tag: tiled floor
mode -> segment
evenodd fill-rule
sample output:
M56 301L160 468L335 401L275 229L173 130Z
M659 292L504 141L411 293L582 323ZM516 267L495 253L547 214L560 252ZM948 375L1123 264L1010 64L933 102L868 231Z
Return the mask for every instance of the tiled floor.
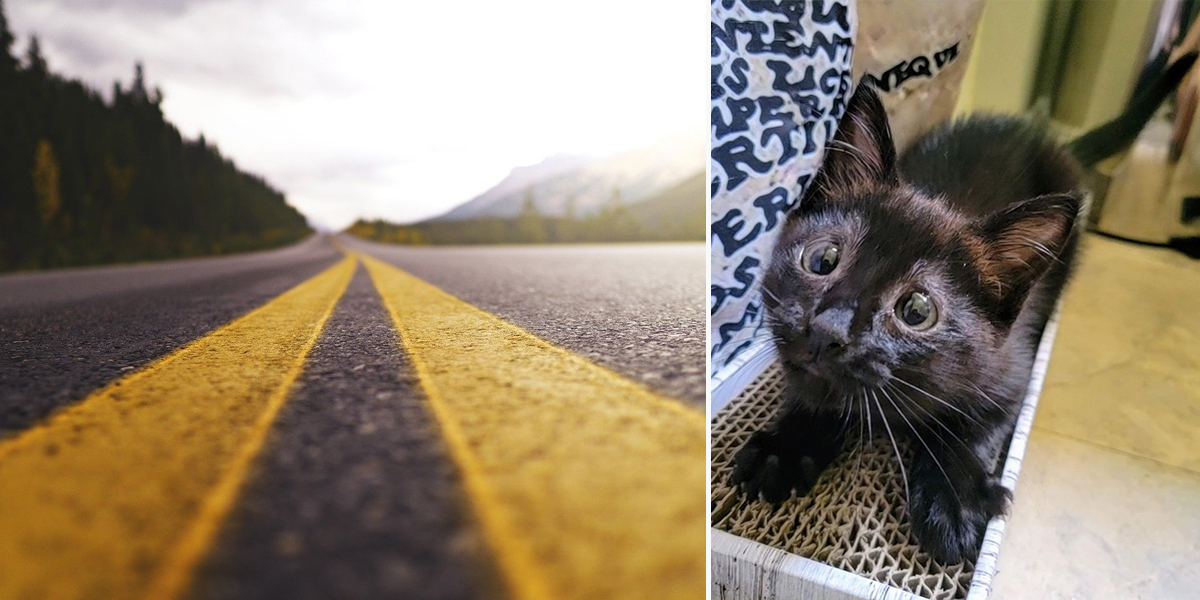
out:
M1093 236L1088 239L1082 264L1065 300L1058 335L1003 546L993 596L996 600L1035 599L1057 600L1200 599L1200 262L1176 253Z

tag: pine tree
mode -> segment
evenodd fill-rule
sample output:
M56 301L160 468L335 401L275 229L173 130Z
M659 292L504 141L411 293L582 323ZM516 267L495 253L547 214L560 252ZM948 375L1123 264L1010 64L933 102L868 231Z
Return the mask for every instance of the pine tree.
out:
M641 235L641 227L635 216L624 201L619 188L614 186L609 200L601 209L597 216L597 232L602 241L628 241L638 239Z
M130 92L132 97L137 101L142 102L148 100L148 93L146 88L143 63L140 61L135 62L135 69L134 80Z
M15 39L10 30L4 9L3 0L0 0L0 74L16 72L17 66L17 60L12 54L12 49Z
M48 65L41 50L39 39L35 35L30 37L30 42L26 53L25 64L25 69L29 72L35 75L40 79L44 78L48 76Z
M42 139L36 147L32 174L33 186L37 199L38 213L43 224L49 225L62 209L62 201L60 185L60 169L52 147L48 140Z
M526 243L544 243L547 237L544 220L537 208L532 190L527 190L525 196L521 213L518 219L517 227L518 231L518 241Z
M578 207L578 201L576 195L572 194L566 198L563 218L559 219L555 231L555 241L562 242L573 242L582 241L581 230Z

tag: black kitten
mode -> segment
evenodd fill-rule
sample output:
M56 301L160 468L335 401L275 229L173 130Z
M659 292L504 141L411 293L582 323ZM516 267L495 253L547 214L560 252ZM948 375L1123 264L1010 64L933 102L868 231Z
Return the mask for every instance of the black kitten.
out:
M783 229L762 286L769 322L788 376L789 395L773 424L754 435L735 457L733 480L751 496L779 503L796 491L803 496L842 448L846 422L868 421L876 432L909 437L916 456L905 462L911 526L922 548L944 564L975 557L988 521L1006 510L1008 494L989 468L997 450L1010 435L1026 389L1038 338L1064 285L1075 255L1081 198L1078 163L1031 125L1003 117L973 117L934 130L897 158L883 105L870 86L858 87L812 186Z

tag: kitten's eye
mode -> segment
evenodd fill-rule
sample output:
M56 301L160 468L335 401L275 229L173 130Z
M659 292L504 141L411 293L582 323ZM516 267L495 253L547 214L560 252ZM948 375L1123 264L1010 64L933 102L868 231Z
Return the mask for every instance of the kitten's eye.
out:
M804 269L816 275L826 275L832 272L838 264L840 251L836 244L829 242L818 242L805 248L801 262Z
M898 318L908 326L916 330L927 330L936 323L938 316L936 307L930 298L924 293L914 291L902 297L897 304L895 311Z

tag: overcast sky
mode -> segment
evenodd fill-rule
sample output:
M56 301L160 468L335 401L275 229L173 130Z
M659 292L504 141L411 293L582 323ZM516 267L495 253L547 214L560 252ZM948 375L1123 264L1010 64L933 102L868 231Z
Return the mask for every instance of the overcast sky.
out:
M644 144L683 127L707 128L708 7L684 0L424 0L6 0L5 7L22 52L30 33L37 33L52 70L108 91L114 79L130 80L135 59L144 61L148 81L164 90L166 116L191 138L202 132L243 168L261 174L288 194L288 199L316 224L340 229L360 216L409 221L439 214L492 186L512 168L558 153L601 155Z

